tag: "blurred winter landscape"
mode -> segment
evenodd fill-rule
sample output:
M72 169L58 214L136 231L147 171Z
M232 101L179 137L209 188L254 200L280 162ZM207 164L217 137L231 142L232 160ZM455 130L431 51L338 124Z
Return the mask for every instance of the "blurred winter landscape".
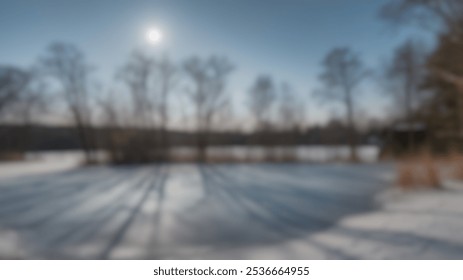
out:
M310 0L221 1L211 0L146 0L114 1L0 0L0 226L0 259L463 259L463 0Z

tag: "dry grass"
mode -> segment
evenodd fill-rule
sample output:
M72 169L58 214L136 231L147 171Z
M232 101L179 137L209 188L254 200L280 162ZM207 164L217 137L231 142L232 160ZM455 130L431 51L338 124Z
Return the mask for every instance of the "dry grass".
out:
M423 163L422 170L422 183L427 186L429 186L435 188L439 188L441 185L441 178L438 166L432 156L428 155L426 155L422 160L422 165Z
M445 161L448 168L449 173L449 177L459 180L463 180L463 155L460 153L456 152L452 152L447 156Z
M20 152L3 152L1 153L0 154L0 161L17 161L24 160L24 154Z
M397 178L396 185L404 189L429 188L440 188L441 184L441 176L437 162L437 161L433 156L428 153L424 153L422 154L402 159L398 166L397 171Z
M414 177L414 170L412 164L407 162L404 162L400 163L397 169L397 175L396 184L400 187L404 189L409 189L414 187L416 183Z
M190 163L197 162L197 156L193 154L183 154L181 155L171 155L170 154L168 162L186 163Z

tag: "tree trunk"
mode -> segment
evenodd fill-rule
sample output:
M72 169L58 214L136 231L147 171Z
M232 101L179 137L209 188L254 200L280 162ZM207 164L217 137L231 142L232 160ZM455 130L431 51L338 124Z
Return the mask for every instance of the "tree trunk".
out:
M350 160L354 162L358 162L357 145L357 137L354 122L354 111L353 104L350 92L347 95L346 102L348 129L348 141L350 153Z
M407 90L405 103L406 117L405 115L406 122L408 126L408 140L407 138L409 152L412 154L415 152L415 136L412 117L412 105L410 87L411 86L407 85Z
M207 136L205 132L203 131L198 131L197 140L197 160L200 162L206 162L207 157L206 152L207 154Z

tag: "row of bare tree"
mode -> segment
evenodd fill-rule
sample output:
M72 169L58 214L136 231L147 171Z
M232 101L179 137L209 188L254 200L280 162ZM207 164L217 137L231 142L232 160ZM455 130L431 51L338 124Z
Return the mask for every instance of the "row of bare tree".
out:
M104 95L94 85L92 78L94 68L89 64L81 51L73 45L62 43L56 43L49 46L31 70L22 70L16 67L0 67L0 115L3 122L13 121L30 124L41 119L44 112L50 114L64 104L67 114L75 128L87 162L94 162L98 160L97 147L104 146L108 151L112 162L127 162L164 161L169 159L169 124L173 114L179 114L178 107L174 113L170 108L182 97L187 99L197 138L197 159L205 162L210 133L215 129L226 127L226 123L230 122L228 114L232 105L230 93L227 87L227 81L234 68L233 64L225 57L213 56L207 58L193 57L180 64L176 64L167 56L156 58L140 52L133 52L127 61L116 73L116 82L125 85L122 89L110 91ZM249 108L256 121L258 130L270 131L276 127L269 118L277 103L282 117L279 126L294 129L303 127L303 103L296 100L297 96L287 83L282 85L281 96L269 77L259 77L249 93ZM107 132L105 139L96 139L94 131L95 126L104 126Z
M180 64L173 61L167 56L153 57L141 52L134 52L116 74L116 84L124 84L123 88L104 94L94 86L92 75L94 70L78 47L69 44L54 43L45 51L31 70L0 66L0 118L4 121L20 122L27 126L59 107L59 101L52 102L58 95L64 103L77 132L80 143L89 163L97 160L96 148L103 145L108 151L113 162L137 162L170 159L169 131L173 117L178 119L179 111L180 98L184 98L189 112L188 119L193 123L197 139L197 159L204 162L207 158L207 149L211 132L225 127L230 122L232 102L231 93L228 87L229 78L235 67L227 58L218 56L190 58ZM399 0L388 3L381 11L381 17L400 26L408 21L415 21L427 27L435 27L439 35L436 48L430 51L420 40L410 39L399 46L379 71L372 72L363 62L359 55L347 47L335 48L327 53L322 62L318 89L312 95L322 101L342 104L345 114L345 123L348 128L346 138L350 148L352 160L358 160L356 115L359 109L360 86L368 77L378 77L385 92L394 98L392 114L396 122L406 123L408 133L408 144L413 151L415 144L415 123L423 122L437 132L449 117L456 124L452 128L443 132L452 134L458 145L463 135L463 63L463 3L457 0ZM304 98L287 83L279 85L269 75L260 75L250 87L246 103L254 128L252 145L272 146L272 131L287 131L288 143L291 143L291 132L296 132L307 125ZM104 126L108 130L105 139L96 139L93 132L95 126Z
M96 147L104 146L108 151L112 162L129 162L164 161L169 159L170 151L168 135L169 122L173 114L179 114L170 110L172 102L178 103L179 93L187 99L194 123L197 140L197 159L205 162L209 138L212 131L225 126L231 105L231 97L226 83L234 68L233 64L226 58L214 56L207 58L192 57L179 66L166 56L157 59L140 52L134 52L115 75L117 81L123 84L125 88L102 95L93 86L91 78L93 69L79 49L69 44L55 43L48 48L32 71L25 71L9 67L1 71L0 98L0 114L6 108L30 122L33 112L37 117L50 103L51 92L58 92L76 129L81 146L88 162L97 161ZM306 112L304 98L287 83L277 84L269 75L260 75L249 89L246 104L255 128L251 144L272 148L275 131L286 131L287 145L295 144L296 134L306 126ZM371 72L362 62L359 56L348 48L335 48L327 54L322 63L322 71L319 77L321 87L313 95L323 101L338 102L346 109L345 122L348 128L347 141L350 147L352 160L358 160L355 118L359 96L358 88ZM399 65L409 61L401 56L412 56L407 45L399 50L387 71L389 80L399 79L414 80L414 69L408 69L408 65ZM96 125L107 127L107 138L96 140L93 130ZM404 87L405 98L412 96L415 84ZM38 87L36 81L47 81L55 91L43 86ZM404 109L408 117L410 114L412 100L407 100ZM414 58L410 57L411 64ZM21 107L22 111L15 109Z

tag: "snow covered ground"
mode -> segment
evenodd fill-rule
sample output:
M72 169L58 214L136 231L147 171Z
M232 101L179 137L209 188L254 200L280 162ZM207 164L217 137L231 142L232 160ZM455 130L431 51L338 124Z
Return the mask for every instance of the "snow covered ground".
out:
M75 151L71 151L69 152L49 152L31 153L27 155L25 161L0 162L0 178L17 177L25 175L40 174L73 169L80 165L84 158L81 152Z
M343 164L255 164L205 165L183 164L121 167L95 167L67 168L20 174L0 177L0 258L95 259L176 259L311 259L444 258L463 258L463 188L458 183L450 184L446 190L405 193L391 189L393 165L384 163L351 165Z

